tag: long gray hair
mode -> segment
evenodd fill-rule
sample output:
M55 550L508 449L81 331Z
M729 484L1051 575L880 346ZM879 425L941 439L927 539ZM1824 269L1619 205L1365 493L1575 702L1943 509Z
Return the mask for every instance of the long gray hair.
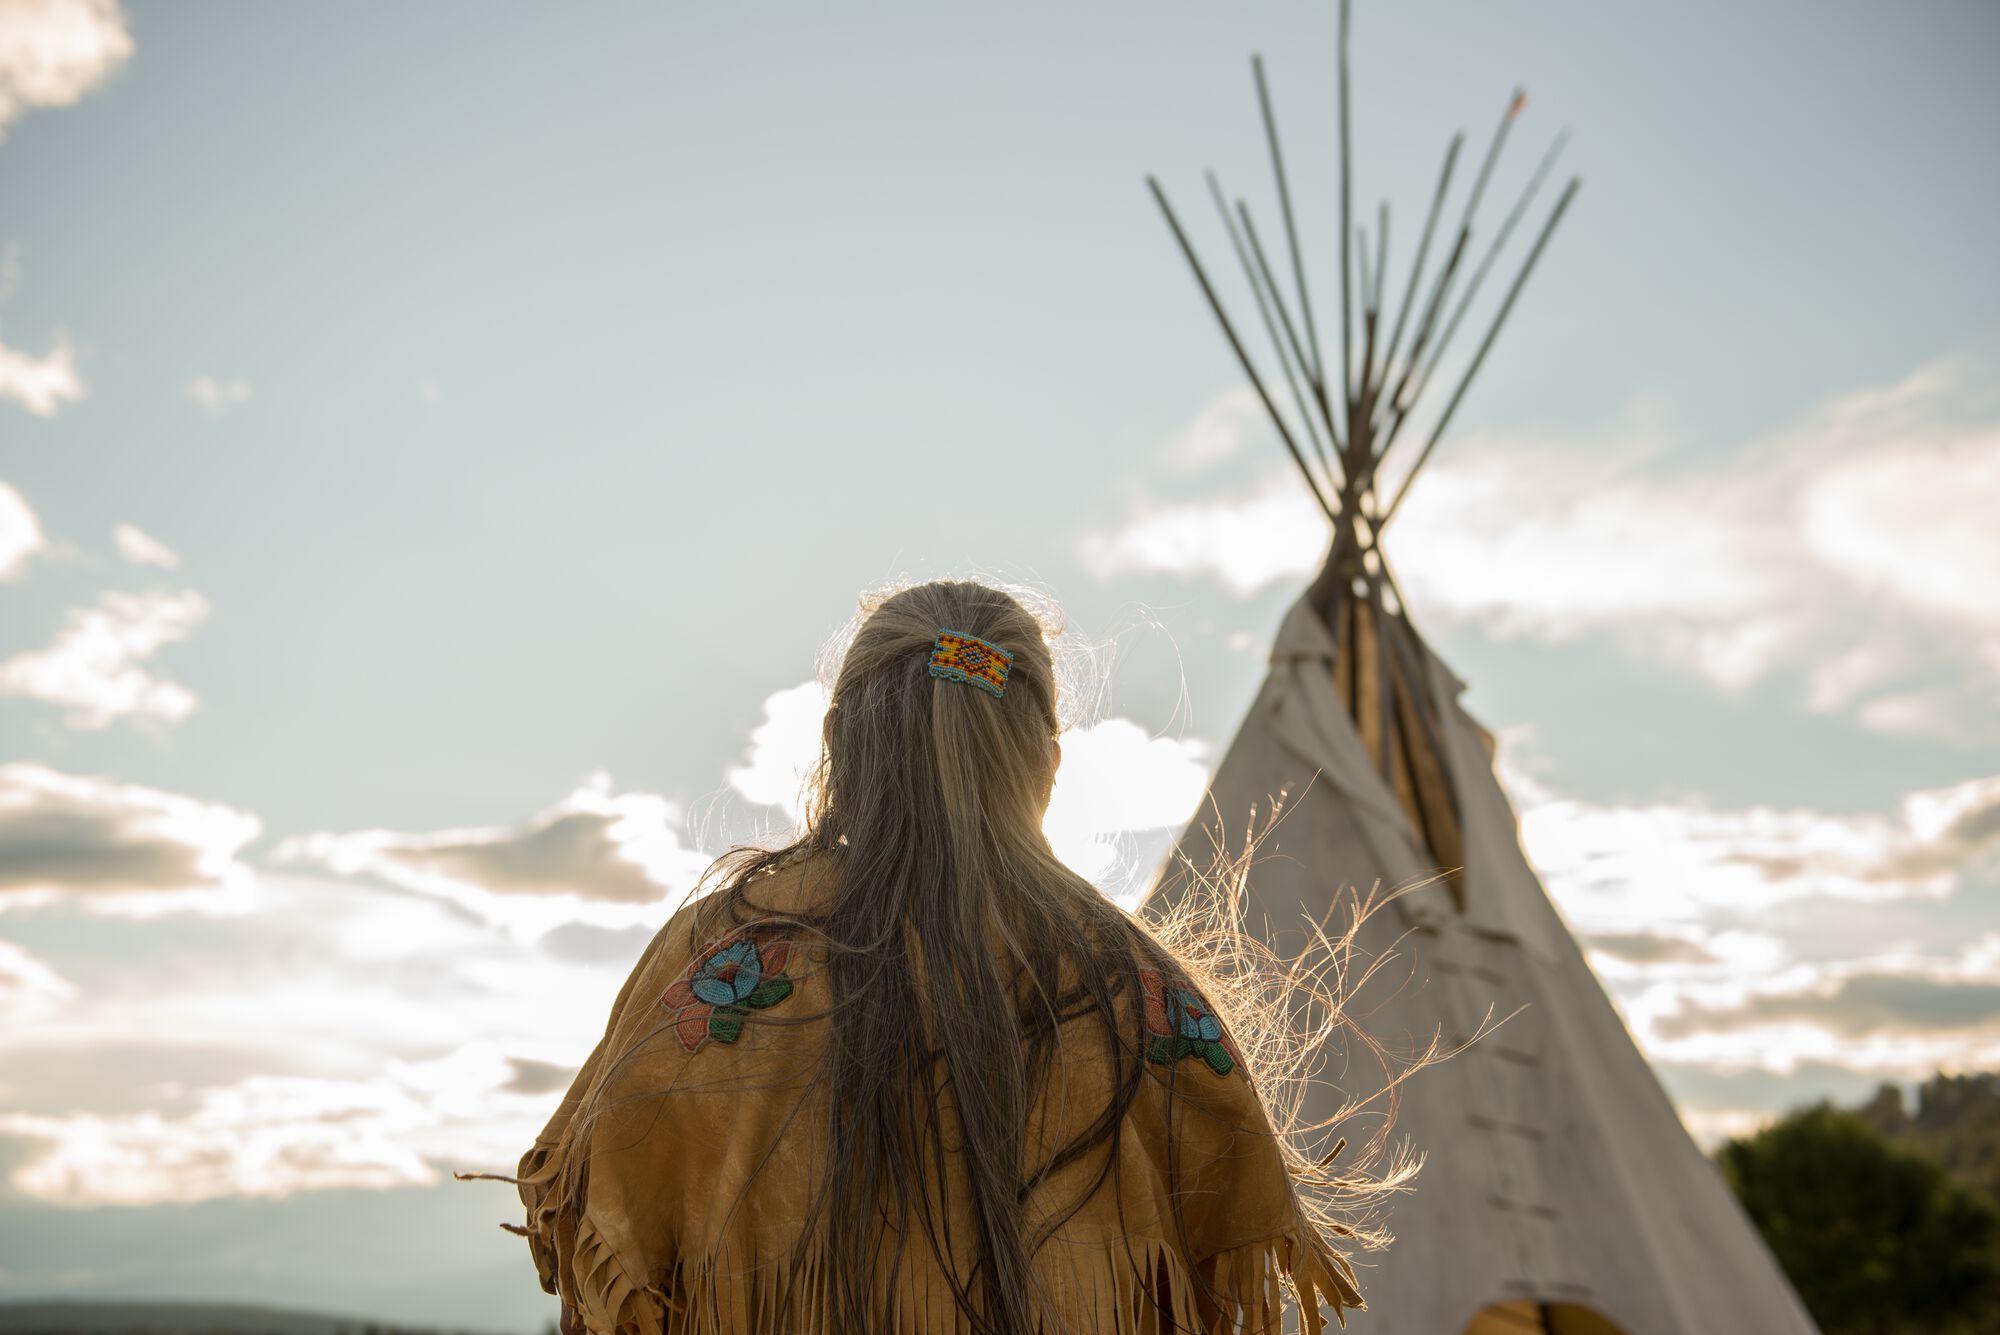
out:
M1059 760L1058 670L1042 622L1014 595L979 582L933 581L870 597L837 670L796 837L780 848L735 848L710 870L722 879L706 910L745 920L771 911L753 902L759 873L810 850L836 851L839 887L808 923L829 945L830 1032L822 1071L833 1145L801 1236L825 1247L833 1327L863 1331L888 1324L877 1303L884 1226L892 1231L895 1257L913 1235L925 1238L952 1283L959 1308L981 1335L1024 1335L1048 1328L1031 1263L1039 1248L1112 1173L1124 1119L1145 1076L1136 1045L1110 1044L1113 1097L1076 1138L1041 1162L1024 1162L1028 1116L1048 1074L1048 1034L1066 1020L1096 1012L1113 1034L1142 1032L1142 967L1167 968L1210 986L1250 1060L1298 1069L1267 1020L1281 993L1325 982L1263 967L1238 937L1213 930L1228 920L1227 906L1179 933L1207 952L1174 952L1060 860L1041 831ZM997 643L1014 653L1003 696L928 674L930 647L945 628ZM946 1241L956 1232L941 1215L946 1141L958 1152L970 1199L951 1201L953 1215L973 1221L978 1265L959 1276ZM1101 1166L1075 1199L1027 1214L1028 1199L1059 1167L1088 1160ZM958 1125L946 1136L935 1091L948 1081ZM1259 1069L1259 1092L1283 1091L1286 1071Z

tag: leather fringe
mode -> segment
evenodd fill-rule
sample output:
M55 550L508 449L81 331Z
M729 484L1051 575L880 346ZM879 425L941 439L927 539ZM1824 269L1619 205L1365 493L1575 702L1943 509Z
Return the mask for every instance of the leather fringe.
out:
M1344 1328L1344 1309L1363 1306L1346 1261L1314 1240L1285 1235L1224 1251L1203 1263L1207 1284L1174 1250L1156 1239L1109 1246L1098 1252L1062 1248L1067 1264L1044 1278L1048 1294L1042 1330L1059 1335L1282 1335L1285 1308L1296 1302L1302 1335L1319 1335L1326 1327L1323 1302ZM599 1335L756 1335L781 1329L801 1335L834 1335L823 1254L808 1255L789 1306L785 1303L789 1261L722 1253L684 1261L662 1282L629 1274L586 1214L557 1226L554 1286L582 1327ZM893 1305L894 1335L955 1335L968 1329L949 1285L932 1264L906 1265Z

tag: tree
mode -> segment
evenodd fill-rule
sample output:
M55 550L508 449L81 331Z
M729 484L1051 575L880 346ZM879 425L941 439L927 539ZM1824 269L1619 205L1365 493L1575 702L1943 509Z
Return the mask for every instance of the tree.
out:
M1732 1140L1719 1151L1718 1162L1726 1178L1826 1335L1932 1335L1993 1330L2000 1321L2000 1211L1985 1196L1952 1182L1937 1163L1916 1151L1888 1143L1865 1116L1823 1104L1792 1113L1746 1140Z
M2000 1074L1947 1075L1940 1072L1917 1088L1915 1112L1905 1112L1901 1092L1895 1086L1884 1085L1862 1112L1892 1142L1918 1148L1937 1160L1953 1179L2000 1200Z

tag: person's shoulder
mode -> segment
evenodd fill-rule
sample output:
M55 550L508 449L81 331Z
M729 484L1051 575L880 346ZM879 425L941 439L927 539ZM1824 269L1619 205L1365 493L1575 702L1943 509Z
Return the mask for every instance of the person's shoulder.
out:
M655 943L686 950L695 949L703 942L753 924L769 924L813 916L824 911L831 898L835 860L829 851L803 847L790 850L772 860L745 860L710 889L684 902L661 928Z
M800 875L814 858L789 858L770 871L729 877L712 892L683 904L657 932L621 994L613 1018L614 1045L619 1051L648 1053L646 1061L628 1066L629 1083L657 1085L672 1076L689 1057L714 1045L741 1051L805 1043L809 1038L797 1024L776 1025L753 1041L744 1041L763 1021L795 1021L811 1015L809 1000L795 995L815 971L817 957L806 912L807 890Z
M725 877L716 888L683 901L660 925L636 961L615 1006L612 1023L614 1029L642 993L658 1000L675 980L684 980L707 959L746 935L769 940L773 928L796 920L811 902L823 857L808 850L796 850L780 858Z
M742 886L745 905L769 916L812 916L826 913L838 891L841 858L836 850L802 845L756 871Z

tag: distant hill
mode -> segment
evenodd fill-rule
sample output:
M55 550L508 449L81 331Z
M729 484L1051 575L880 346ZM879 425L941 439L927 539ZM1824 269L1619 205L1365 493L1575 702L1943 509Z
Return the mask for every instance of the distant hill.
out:
M393 1325L365 1318L244 1305L171 1301L37 1301L0 1304L0 1335L481 1335L474 1331Z

